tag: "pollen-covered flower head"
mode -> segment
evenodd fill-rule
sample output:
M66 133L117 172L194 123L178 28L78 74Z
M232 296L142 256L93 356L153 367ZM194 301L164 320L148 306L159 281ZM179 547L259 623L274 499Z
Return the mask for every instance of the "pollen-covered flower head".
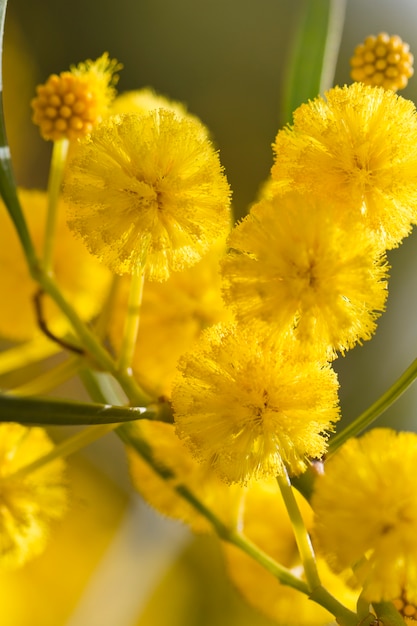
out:
M152 280L166 280L172 271L181 270L196 263L215 240L228 232L230 225L230 191L217 154L211 143L201 131L201 125L185 118L179 118L171 111L159 109L144 115L129 114L108 118L78 147L77 155L70 164L66 186L66 195L71 204L69 215L69 224L73 231L80 235L91 252L115 272L121 274L143 272Z
M325 473L316 480L312 503L316 516L314 533L320 549L337 572L353 566L355 575L364 588L364 596L371 601L391 601L405 595L410 603L417 604L417 492L415 482L415 470L417 462L417 434L409 432L397 432L383 428L372 430L359 439L349 439L325 464Z
M49 528L51 521L61 518L66 508L67 496L64 475L65 466L61 459L53 461L32 473L20 476L16 472L21 468L50 451L54 446L42 428L26 428L18 424L4 424L0 424L0 567L16 568L43 551L48 538Z
M37 96L32 100L31 104L33 111L33 122L40 127L40 131L44 139L56 141L64 138L72 140L80 138L91 132L94 126L101 121L107 113L116 92L114 87L118 79L117 71L123 67L114 59L109 59L109 54L105 53L95 61L89 60L85 61L58 75L53 73L44 84L37 87Z
M414 103L382 88L367 86L361 83L356 83L342 88L336 87L328 91L325 99L321 97L300 106L294 113L294 124L279 132L274 143L275 161L272 171L276 190L285 191L295 189L323 200L330 198L339 206L339 219L362 221L384 249L394 248L409 233L417 218L417 115Z
M338 224L331 203L294 193L283 196L273 195L253 206L248 216L232 230L228 240L231 250L221 264L225 281L224 294L227 302L234 310L238 320L245 322L253 319L259 322L267 334L293 334L301 342L305 351L318 358L334 358L338 351L344 352L363 340L370 339L376 327L376 319L383 309L387 293L386 280L387 267L384 258L377 255L377 249L364 227L358 226L347 231Z
M273 575L241 550L231 544L225 543L222 546L225 554L227 570L233 583L248 602L280 626L328 626L333 618L327 611L304 595L289 586L281 584ZM289 516L275 479L250 481L247 487L242 505L242 516L241 523L244 534L269 556L292 571L297 576L304 579L303 569ZM324 587L350 609L354 609L357 594L350 590L341 577L335 575L327 565L323 558L317 558L317 567ZM295 489L294 496L308 532L312 525L313 513L308 503Z
M357 46L350 61L352 79L368 85L378 86L395 91L406 87L409 79L413 74L413 56L410 52L409 45L403 41L398 35L390 36L383 32L375 36L368 36L363 43Z
M215 471L227 482L245 482L252 477L274 476L281 473L285 465L292 474L300 474L307 466L308 458L322 457L326 449L327 432L333 430L333 424L338 419L337 392L338 385L336 377L328 364L322 365L315 361L307 361L296 349L293 353L287 344L269 344L250 327L217 325L206 330L194 346L193 351L180 359L179 367L182 375L174 385L172 395L175 422L179 436L185 440L197 458L210 463Z

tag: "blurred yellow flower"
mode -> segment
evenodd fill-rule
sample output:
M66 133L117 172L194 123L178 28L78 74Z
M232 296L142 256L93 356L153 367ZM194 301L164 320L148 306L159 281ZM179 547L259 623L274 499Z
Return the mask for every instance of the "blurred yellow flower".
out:
M232 313L225 306L221 296L220 285L219 260L225 248L224 241L218 241L203 257L198 263L182 272L172 273L167 281L163 283L146 281L144 288L136 350L133 358L132 367L141 385L155 396L165 396L170 397L173 380L177 374L177 363L180 356L191 348L203 329L221 321L231 321ZM112 322L110 328L110 337L113 347L120 348L129 290L129 278L122 277L119 284L115 304L112 310Z
M56 141L64 138L74 140L84 136L91 132L94 126L104 118L116 93L114 87L118 79L116 72L122 67L115 59L109 59L109 54L105 53L94 61L88 60L58 75L52 74L48 79L46 83L37 87L37 96L32 100L31 104L33 111L32 121L40 127L40 131L44 139Z
M114 100L111 106L110 115L121 114L130 114L128 113L145 114L156 109L164 109L173 112L177 117L191 119L201 124L198 118L190 114L187 110L187 106L180 102L172 100L158 93L150 87L146 87L141 89L128 91L119 94Z
M177 437L172 424L157 421L141 420L136 424L138 434L148 443L152 450L154 459L161 465L175 473L175 479L163 480L132 448L127 447L129 466L134 486L149 504L161 513L189 524L193 532L208 532L212 530L211 523L175 491L175 486L184 485L225 523L233 527L236 523L242 491L239 487L227 485L216 476L207 464L198 464L183 443Z
M301 105L294 113L294 125L278 132L274 145L276 159L271 173L278 191L297 190L322 200L333 199L339 208L338 220L363 222L384 249L395 248L410 231L417 218L417 118L415 106L412 102L382 88L367 86L361 83L354 83L347 87L336 87L326 92L326 99L319 97L307 104Z
M20 476L16 472L21 468L50 451L54 446L42 428L26 428L18 424L4 424L0 425L0 566L8 568L19 567L28 560L42 552L48 539L50 522L62 517L67 505L67 494L64 475L65 464L60 459L53 461L32 473Z
M382 428L372 430L359 439L349 439L325 464L325 473L316 480L312 503L316 515L314 533L319 547L337 572L353 566L356 578L364 587L364 597L371 601L390 601L405 595L410 604L417 604L417 494L415 486L415 469L417 462L417 434L409 432L398 432Z
M417 621L417 605L409 602L407 597L405 593L403 592L402 596L393 600L393 604L402 616L406 624L410 624L415 626L415 622Z
M194 346L193 351L180 359L179 368L182 374L174 384L172 395L175 421L178 433L201 461L208 462L224 481L245 483L252 477L273 476L282 473L284 465L295 475L307 469L308 458L322 457L326 449L327 432L332 430L334 422L338 419L337 394L338 385L336 376L328 364L322 365L316 361L307 361L300 352L278 343L269 344L251 328L217 325L206 330Z
M92 581L97 581L101 574L100 568L108 557L106 552L120 529L127 510L128 498L124 490L80 455L70 457L67 467L68 481L70 485L70 506L64 518L49 533L48 541L43 553L18 569L0 569L0 601L6 626L64 626L70 621L90 590ZM95 604L94 616L100 624L99 609Z
M0 289L3 296L0 311L0 336L17 341L31 339L39 330L33 303L33 297L37 289L36 283L31 278L12 222L2 203L0 203ZM74 237L66 225L64 208L62 204L58 213L56 256L54 271L58 282L82 318L88 320L98 313L103 303L110 277L110 273L96 261ZM25 217L36 248L40 252L43 246L44 228L47 206L47 197L46 192L20 189L19 196ZM46 294L43 299L43 317L52 331L59 333L65 332L69 328L68 323Z
M120 274L145 272L150 280L166 280L172 271L181 270L196 263L215 240L228 232L230 225L230 191L217 155L210 142L201 132L201 126L184 118L179 118L171 111L159 109L144 115L127 114L110 118L97 127L86 141L79 145L76 156L70 164L65 189L70 204L69 225L84 241L90 251L115 272Z
M376 319L384 309L387 292L387 266L385 257L379 257L377 249L364 228L358 225L347 232L335 221L333 207L327 202L293 193L283 196L275 195L253 206L248 216L231 231L228 241L231 250L222 263L226 301L234 310L238 320L246 322L252 319L259 320L265 334L294 334L309 354L317 358L331 359L364 340L370 339L376 327Z
M378 86L395 91L406 87L409 79L414 74L413 65L414 58L409 49L409 45L403 41L398 35L390 36L383 32L375 36L368 36L363 43L357 46L350 61L352 79L368 85Z
M305 596L290 587L283 585L270 573L239 549L229 544L223 544L229 576L247 601L281 626L315 626L328 625L332 618L328 612ZM251 481L248 485L244 501L242 521L244 534L258 546L279 563L292 570L295 575L304 578L303 570L289 517L275 480ZM322 558L318 559L317 566L324 587L334 595L347 607L354 609L356 594L346 586L342 579L331 572ZM311 528L313 515L311 509L306 500L296 490L294 494L307 528Z

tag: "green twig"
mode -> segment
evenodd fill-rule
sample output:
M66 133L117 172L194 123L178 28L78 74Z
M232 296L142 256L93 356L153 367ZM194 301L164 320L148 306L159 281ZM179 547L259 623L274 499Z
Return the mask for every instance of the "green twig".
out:
M68 301L64 297L53 277L46 273L39 267L34 277L45 292L49 294L54 301L70 322L82 345L91 357L101 369L110 373L116 378L128 397L132 404L141 406L149 404L151 399L139 386L135 380L131 371L119 371L116 362L94 334L79 317L77 313Z
M405 623L402 617L391 602L383 602L379 603L373 603L372 605L378 617L382 622L383 626L404 626Z
M329 447L327 457L331 456L346 440L359 434L385 412L408 388L413 383L417 377L417 358L412 363L389 389L383 394L367 409L352 422L332 438L329 443Z
M222 540L237 546L252 557L273 575L283 584L288 585L304 593L309 593L306 583L294 575L291 571L277 563L248 539L241 534L225 525L203 502L184 485L180 484L175 480L175 474L172 470L156 461L153 455L152 450L148 443L139 436L136 430L130 428L126 424L117 428L116 433L125 444L133 448L152 468L164 480L173 481L173 489L195 509L210 522L218 535Z
M0 422L14 422L33 425L93 425L115 423L120 423L137 420L142 417L153 417L155 410L142 407L115 406L108 404L79 402L64 400L53 400L49 398L29 397L16 397L0 394Z

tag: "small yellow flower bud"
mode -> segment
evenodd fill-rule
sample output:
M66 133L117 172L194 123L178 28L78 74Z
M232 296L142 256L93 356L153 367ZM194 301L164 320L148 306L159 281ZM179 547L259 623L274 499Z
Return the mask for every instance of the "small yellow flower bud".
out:
M354 81L361 82L373 86L378 86L395 91L405 88L409 79L413 74L413 56L409 51L409 45L403 42L398 35L390 36L386 33L381 33L377 36L368 36L364 43L357 46L350 61L351 68L351 76Z
M119 78L116 73L122 66L115 60L109 59L108 54L105 53L95 61L88 60L58 75L52 74L44 84L37 87L37 96L32 100L31 104L33 111L32 121L40 127L40 132L44 139L54 141L65 138L72 140L83 137L91 132L93 128L105 115L115 95L114 86Z

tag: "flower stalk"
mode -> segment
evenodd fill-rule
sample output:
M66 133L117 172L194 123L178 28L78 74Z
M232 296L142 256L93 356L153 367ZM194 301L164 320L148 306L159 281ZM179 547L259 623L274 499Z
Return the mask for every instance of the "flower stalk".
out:
M332 456L349 438L357 436L359 434L376 420L404 393L417 378L417 358L411 364L386 392L385 392L370 406L347 426L338 432L335 436L330 439L327 457Z
M118 368L120 372L127 372L131 371L131 367L136 347L138 333L139 329L141 305L142 304L144 283L144 272L140 273L134 273L131 277L130 289L128 303L125 325L119 357Z
M316 588L321 586L320 578L317 569L315 554L311 541L303 520L293 492L292 486L287 472L284 467L284 474L277 476L277 482L291 521L296 541L307 582L310 592Z
M53 146L52 155L48 185L48 208L44 242L43 263L44 271L48 274L53 273L53 255L58 208L58 204L69 145L69 140L65 138L53 142Z

